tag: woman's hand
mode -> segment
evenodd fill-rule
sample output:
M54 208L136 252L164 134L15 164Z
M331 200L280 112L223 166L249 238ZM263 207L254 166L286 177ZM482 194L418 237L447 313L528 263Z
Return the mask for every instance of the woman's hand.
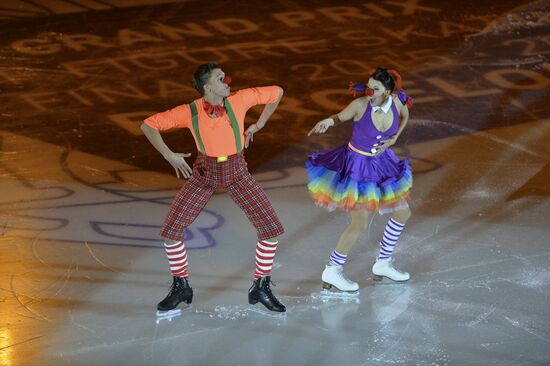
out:
M320 134L325 133L328 129L330 127L334 125L334 120L331 118L326 118L317 123L309 132L307 136L309 136L314 133L316 133Z
M380 145L379 145L375 147L376 151L373 155L377 156L384 152L386 149L395 144L397 137L396 135L395 135L385 140L381 141Z
M385 140L381 142L381 145L377 148L381 148L386 149L395 144L398 136L394 135Z

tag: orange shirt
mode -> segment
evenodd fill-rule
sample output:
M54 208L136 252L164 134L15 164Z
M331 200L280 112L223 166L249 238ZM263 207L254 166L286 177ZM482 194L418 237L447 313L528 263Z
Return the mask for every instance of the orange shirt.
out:
M199 131L205 148L206 154L211 157L228 156L237 153L234 133L227 113L220 117L216 118L210 118L204 110L202 98L195 100L197 108ZM276 86L267 86L240 90L233 94L227 97L237 120L241 137L241 143L244 149L244 120L246 112L252 107L259 104L269 104L275 102L279 96L279 88ZM199 151L199 146L192 125L192 118L189 104L184 104L176 107L170 110L156 114L146 119L144 123L157 130L161 131L173 128L188 128L191 132L194 138Z

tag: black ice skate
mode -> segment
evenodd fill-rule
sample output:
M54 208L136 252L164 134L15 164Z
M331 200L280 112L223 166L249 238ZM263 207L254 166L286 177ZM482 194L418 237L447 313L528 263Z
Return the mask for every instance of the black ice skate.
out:
M270 276L263 276L254 282L248 293L249 301L250 304L256 304L258 301L264 305L268 309L272 311L279 312L286 312L286 307L278 301L271 291L270 284Z
M168 311L176 308L178 304L182 302L186 302L187 304L191 304L193 296L193 291L189 284L188 280L183 277L174 276L172 285L168 294L157 306L157 309L161 311Z

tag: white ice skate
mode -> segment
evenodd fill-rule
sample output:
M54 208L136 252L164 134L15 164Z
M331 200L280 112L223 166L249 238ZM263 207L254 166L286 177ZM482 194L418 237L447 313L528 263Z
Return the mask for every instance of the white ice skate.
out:
M358 291L359 287L357 283L350 280L345 277L343 273L343 266L334 266L326 265L325 269L322 274L323 288L328 290L333 286L339 290L345 292L354 292Z
M398 270L393 267L393 259L392 257L385 259L377 259L375 263L372 268L373 280L377 281L381 281L385 277L398 282L406 281L410 279L410 274L406 272L402 272Z

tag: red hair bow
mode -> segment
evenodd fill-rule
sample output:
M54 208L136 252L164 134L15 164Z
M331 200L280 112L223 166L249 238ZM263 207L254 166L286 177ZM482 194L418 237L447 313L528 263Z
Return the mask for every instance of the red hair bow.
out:
M402 83L402 79L400 75L396 70L392 69L391 68L388 72L393 78L395 80L396 88L399 91L403 91Z

